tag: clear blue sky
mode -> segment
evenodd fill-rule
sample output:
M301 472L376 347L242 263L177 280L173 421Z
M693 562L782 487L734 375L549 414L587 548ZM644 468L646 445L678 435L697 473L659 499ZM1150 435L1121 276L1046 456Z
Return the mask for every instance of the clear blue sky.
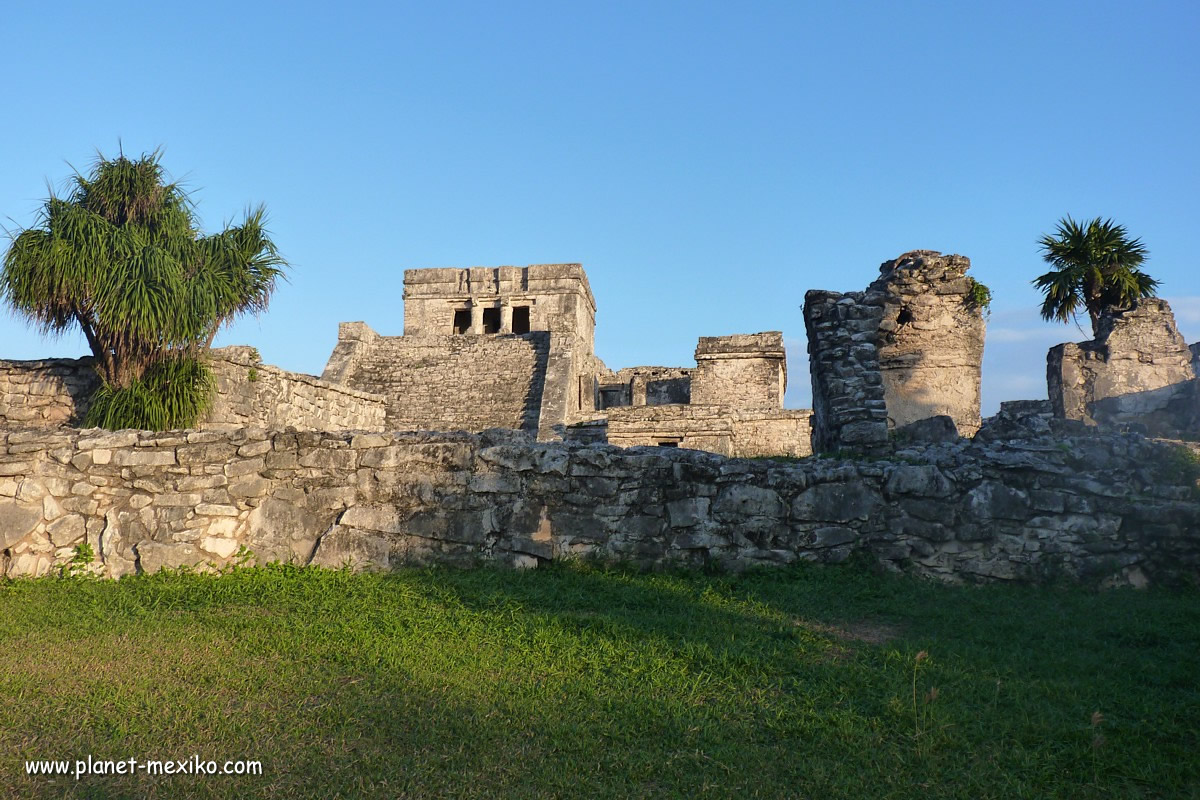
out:
M1188 341L1200 340L1200 281L1195 267L1200 178L1200 6L1193 2L879 3L440 3L404 4L67 3L56 4L6 2L0 66L7 88L0 127L0 217L9 228L31 224L46 191L102 153L165 149L164 165L192 187L208 229L238 217L248 204L267 203L274 238L295 267L266 315L236 324L218 342L255 344L270 364L319 374L343 320L364 320L383 334L400 334L403 269L575 261L584 263L599 305L596 350L612 368L641 364L690 365L697 336L779 329L790 340L790 406L810 403L801 306L807 288L857 290L875 278L880 263L912 248L967 254L975 277L995 292L983 377L985 413L1004 399L1045 397L1044 353L1052 343L1085 338L1073 327L1041 323L1029 280L1044 270L1034 242L1062 216L1111 216L1142 238ZM43 340L18 319L0 316L0 358L83 354L82 339Z

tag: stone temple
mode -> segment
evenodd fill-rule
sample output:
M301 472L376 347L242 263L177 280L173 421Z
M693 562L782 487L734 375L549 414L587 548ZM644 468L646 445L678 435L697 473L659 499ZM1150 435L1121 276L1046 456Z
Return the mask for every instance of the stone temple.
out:
M810 454L809 411L783 409L787 362L780 331L699 339L695 367L641 366L611 371L594 353L596 302L580 264L545 264L517 267L407 270L404 279L404 335L382 337L362 322L342 323L336 347L321 377L328 382L383 396L387 407L386 427L395 430L464 430L476 432L491 428L516 428L541 439L570 438L630 445L682 446L736 456L775 455L801 456Z

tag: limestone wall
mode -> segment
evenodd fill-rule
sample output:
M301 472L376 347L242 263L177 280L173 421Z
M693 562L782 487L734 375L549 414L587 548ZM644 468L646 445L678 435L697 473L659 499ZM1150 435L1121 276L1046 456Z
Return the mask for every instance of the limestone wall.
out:
M674 446L711 452L732 457L747 458L783 456L800 458L811 455L811 411L774 409L740 410L708 405L683 404L676 405L629 407L611 409L608 416L607 442L617 446Z
M1102 315L1094 341L1056 345L1047 355L1048 394L1057 416L1115 428L1137 425L1158 436L1200 432L1200 402L1193 363L1193 354L1178 331L1168 303L1155 297L1141 300L1134 310Z
M52 359L23 361L0 360L0 427L54 427L67 424L78 424L86 413L88 400L100 383L93 367L93 359L88 357L81 359Z
M511 428L537 433L540 418L548 412L543 403L543 391L550 377L564 417L572 378L570 347L555 347L555 355L562 357L551 364L550 334L539 332L521 335L437 335L381 337L363 323L343 323L339 330L339 341L322 376L324 380L386 397L387 410L385 424L388 430L458 430L479 431L491 428Z
M677 367L649 366L638 366L623 368L605 375L598 379L601 391L618 386L623 387L624 405L661 405L687 403L691 401L691 382L694 369Z
M236 346L213 350L211 362L217 385L213 405L205 421L210 426L254 426L281 429L291 426L302 430L347 430L378 431L384 429L386 408L385 397L262 364L257 351L252 347Z
M224 566L245 558L381 568L408 562L470 564L489 560L529 567L550 559L593 556L647 565L713 563L733 568L808 560L837 562L859 549L885 565L951 580L1033 578L1072 574L1135 584L1200 573L1200 507L1194 486L1171 447L1133 436L1095 435L1064 439L947 444L898 452L891 460L778 462L732 460L697 451L531 443L516 435L269 433L260 429L154 433L61 429L0 432L0 569L9 576L38 575L63 566L86 541L98 556L92 568L110 576L182 566Z
M289 426L307 430L383 430L385 412L385 398L263 364L252 347L228 347L209 351L209 363L218 384L213 404L203 423L213 426L255 425L282 429ZM57 359L38 361L0 361L0 427L52 427L83 422L90 396L100 384L90 357L78 359Z
M691 402L700 405L719 405L737 409L764 408L781 408L786 385L786 360L781 331L718 337L700 337L695 353L697 366L691 381Z

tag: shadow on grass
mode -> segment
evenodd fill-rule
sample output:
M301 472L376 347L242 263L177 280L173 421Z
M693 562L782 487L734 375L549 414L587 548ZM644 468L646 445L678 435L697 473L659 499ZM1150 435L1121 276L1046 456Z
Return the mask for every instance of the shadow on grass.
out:
M361 796L590 797L864 796L913 797L1105 796L1181 795L1200 778L1193 760L1200 709L1195 682L1200 626L1195 593L1094 594L1023 587L953 588L839 568L809 567L733 576L635 573L567 565L532 572L423 570L367 575L278 567L221 576L159 576L119 582L51 581L0 584L0 747L12 757L0 781L12 797L357 797ZM195 753L204 758L255 758L265 762L261 778L222 776L51 781L19 775L26 758L185 758ZM833 631L864 620L901 633L880 644L850 641ZM1088 716L1103 708L1105 745L1097 749ZM917 648L934 654L916 674Z

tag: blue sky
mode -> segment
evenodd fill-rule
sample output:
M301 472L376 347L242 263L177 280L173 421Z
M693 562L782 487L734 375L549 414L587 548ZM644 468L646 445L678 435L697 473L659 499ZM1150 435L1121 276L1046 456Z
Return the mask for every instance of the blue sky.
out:
M9 229L31 224L48 190L102 153L165 148L164 165L192 188L207 229L237 218L248 204L267 203L274 238L295 267L265 315L235 324L217 343L254 343L269 363L319 374L343 320L365 320L382 334L401 334L403 269L579 261L587 269L598 304L597 352L612 368L641 364L690 365L697 336L782 329L790 345L789 406L810 403L801 306L806 289L858 290L875 278L880 263L917 247L962 253L995 295L985 356L984 411L994 411L1000 400L1045 397L1044 352L1053 343L1086 338L1074 327L1041 323L1031 279L1044 270L1035 242L1064 215L1114 217L1149 246L1149 263L1189 342L1200 339L1200 281L1195 268L1200 170L1200 5L1191 2L883 3L518 3L58 4L55 11L22 1L6 3L0 68L8 87L0 130L0 218ZM16 318L0 315L0 358L83 354L80 338L45 341Z

